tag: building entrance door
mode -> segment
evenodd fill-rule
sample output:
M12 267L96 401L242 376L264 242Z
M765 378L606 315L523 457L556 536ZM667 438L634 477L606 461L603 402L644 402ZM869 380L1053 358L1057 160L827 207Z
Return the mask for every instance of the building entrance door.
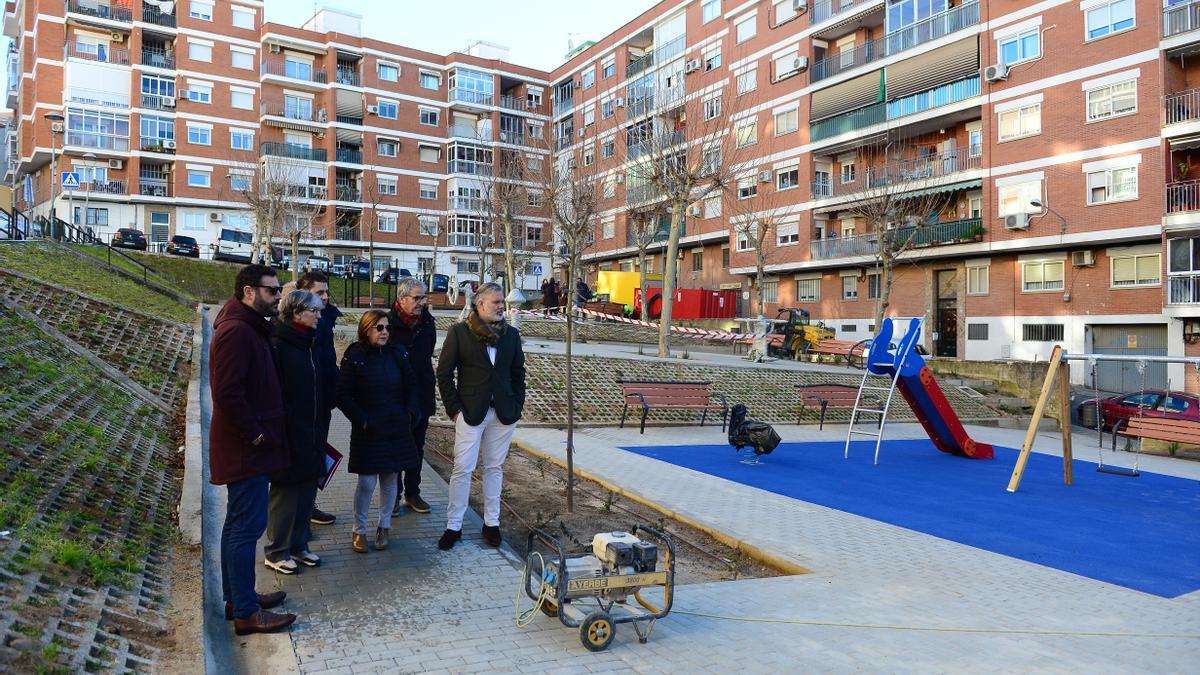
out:
M934 347L934 354L940 357L957 358L958 326L957 293L957 270L940 270L935 272L936 281L935 286L935 328L937 336Z

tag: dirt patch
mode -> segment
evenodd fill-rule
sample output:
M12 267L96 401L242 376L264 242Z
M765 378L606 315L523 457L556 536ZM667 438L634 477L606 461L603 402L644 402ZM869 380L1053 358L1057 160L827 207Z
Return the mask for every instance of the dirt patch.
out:
M168 628L166 636L158 639L166 642L156 667L156 673L180 673L203 672L205 660L203 644L203 598L202 575L198 574L201 551L200 546L191 546L175 541L170 568L172 590L167 611Z
M738 550L723 544L701 531L671 519L656 511L611 492L593 481L577 478L574 514L566 512L566 471L554 463L534 457L513 446L504 467L501 527L504 538L515 551L524 556L527 536L531 527L537 527L560 539L572 554L591 550L591 538L595 533L630 529L633 524L643 524L666 532L674 541L677 554L676 582L680 584L779 576L784 573L754 561ZM431 428L427 438L425 459L444 480L448 480L452 467L451 452L454 431L442 428ZM483 510L479 487L472 489L471 507L477 511Z

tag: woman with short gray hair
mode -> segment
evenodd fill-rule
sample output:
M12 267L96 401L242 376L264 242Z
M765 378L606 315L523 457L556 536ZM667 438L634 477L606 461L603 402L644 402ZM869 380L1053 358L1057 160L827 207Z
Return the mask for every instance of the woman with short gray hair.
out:
M325 470L325 416L320 414L327 406L314 348L315 330L324 305L318 296L308 290L292 290L285 295L279 305L279 318L274 326L271 339L283 395L289 451L291 462L289 467L271 474L265 552L265 566L281 574L294 574L299 570L298 563L308 566L317 566L321 559L307 549L310 536L310 519L317 492L317 485Z

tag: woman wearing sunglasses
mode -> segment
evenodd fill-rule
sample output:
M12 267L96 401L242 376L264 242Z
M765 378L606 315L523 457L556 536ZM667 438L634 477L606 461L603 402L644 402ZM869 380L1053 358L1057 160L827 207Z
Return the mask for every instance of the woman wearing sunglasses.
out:
M374 544L376 550L387 549L392 510L396 499L397 472L417 469L419 460L411 432L412 422L421 415L415 376L403 346L389 343L390 323L385 311L372 309L365 312L358 325L358 341L347 348L342 360L337 389L337 405L352 423L348 471L358 475L354 509L355 522L352 537L352 549L359 553L367 553L368 515L371 499L378 483L380 489L378 518Z

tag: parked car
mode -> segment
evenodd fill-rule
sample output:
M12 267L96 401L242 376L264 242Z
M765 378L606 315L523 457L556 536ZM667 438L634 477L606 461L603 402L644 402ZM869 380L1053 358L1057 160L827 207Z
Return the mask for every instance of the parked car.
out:
M242 263L249 263L251 260L254 235L252 231L227 226L220 229L217 240L212 246L214 251L213 259Z
M330 261L327 257L312 255L305 259L303 266L304 271L315 271L328 272L330 268Z
M407 269L394 267L389 267L381 272L375 281L394 285L397 284L400 278L409 277L413 276L411 272Z
M343 264L333 264L329 270L329 274L334 277L344 278L349 275L347 265Z
M348 278L370 281L370 264L366 261L355 261L350 264Z
M143 251L147 250L147 240L145 235L142 231L131 228L120 228L112 237L111 243L112 247L129 248Z
M199 258L200 256L200 249L198 243L193 237L182 235L174 235L168 242L166 248L166 252L170 254Z
M1200 396L1184 392L1163 390L1142 390L1137 392L1121 394L1099 399L1090 399L1080 403L1077 410L1080 420L1096 420L1093 411L1086 408L1098 406L1103 420L1103 429L1108 430L1118 423L1138 416L1158 418L1200 421Z
M283 248L276 246L270 246L270 259L267 264L277 269L290 269L289 256L285 255Z

